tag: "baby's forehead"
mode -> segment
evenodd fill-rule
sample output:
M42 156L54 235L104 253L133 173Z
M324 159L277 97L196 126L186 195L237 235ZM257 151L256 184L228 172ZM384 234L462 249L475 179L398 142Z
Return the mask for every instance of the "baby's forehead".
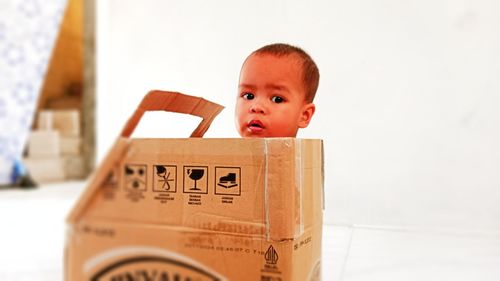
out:
M253 57L267 57L274 58L278 60L287 61L294 63L296 63L301 66L303 61L303 60L299 55L294 53L284 54L279 54L264 52L260 53L254 53L250 55L247 59L247 60Z
M258 63L261 65L261 68L264 64L266 68L274 68L276 62L279 66L288 65L288 71L295 71L299 77L303 77L304 73L304 67L302 58L296 54L284 54L262 53L253 53L247 58L242 66L242 69L248 67L250 64L253 65L261 59L266 61Z
M272 60L268 62L264 61L258 62L259 68L274 68L272 61L280 62L280 67L291 64L290 67L286 68L287 72L295 72L296 74L290 77L295 77L296 81L300 83L303 88L307 87L303 79L304 72L302 60L297 54L284 54L262 53L252 53L246 60L242 67L242 72L244 68L246 73L252 73L256 70L252 67L260 59L268 60L270 59ZM240 87L249 85L241 85L242 80L240 75ZM306 95L304 89L304 96ZM257 61L254 60L257 59Z

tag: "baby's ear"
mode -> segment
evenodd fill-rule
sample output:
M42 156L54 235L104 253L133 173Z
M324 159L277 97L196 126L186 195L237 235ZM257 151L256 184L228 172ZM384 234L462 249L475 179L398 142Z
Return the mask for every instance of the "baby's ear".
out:
M312 103L308 103L310 104L305 104L302 109L302 110L298 125L299 128L306 128L309 124L315 111L315 105Z

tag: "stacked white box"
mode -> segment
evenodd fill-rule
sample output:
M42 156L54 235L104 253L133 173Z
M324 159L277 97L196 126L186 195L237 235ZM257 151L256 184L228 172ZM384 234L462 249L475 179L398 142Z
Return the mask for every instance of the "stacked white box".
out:
M61 155L66 156L72 156L79 155L81 154L82 146L82 138L80 137L68 136L61 136L60 141L60 149Z
M84 160L82 156L82 139L80 135L80 118L78 110L43 110L39 112L37 120L37 130L33 131L28 144L28 157L24 161L30 173L36 182L41 183L60 181L66 179L80 179L84 177L86 172Z
M80 118L78 110L43 110L39 112L38 124L38 128L42 130L50 130L54 129L60 132L61 136L67 136L80 137Z
M67 179L83 179L85 176L85 162L82 156L78 155L68 155L70 156L65 156L63 157L64 161L64 173Z
M61 181L65 179L62 160L60 156L61 153L60 138L59 132L54 130L35 130L30 133L28 141L27 154L27 158L24 159L24 163L34 180L38 183L46 183L50 182Z
M31 132L28 141L28 157L36 159L45 158L52 158L59 157L61 150L59 132L52 130L36 130Z
M38 183L47 183L61 181L65 179L64 163L60 157L54 158L25 158L24 163L33 179Z

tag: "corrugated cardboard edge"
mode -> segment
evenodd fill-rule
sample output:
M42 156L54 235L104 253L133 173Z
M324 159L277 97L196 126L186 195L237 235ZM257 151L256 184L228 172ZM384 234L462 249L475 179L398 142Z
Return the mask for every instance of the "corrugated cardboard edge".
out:
M152 90L143 99L138 107L126 124L122 132L121 136L126 137L130 137L141 118L146 111L165 111L181 113L197 116L203 118L201 122L191 135L191 137L202 137L207 130L214 119L224 108L223 106L206 100L202 98L183 94L176 92L171 92L156 90Z

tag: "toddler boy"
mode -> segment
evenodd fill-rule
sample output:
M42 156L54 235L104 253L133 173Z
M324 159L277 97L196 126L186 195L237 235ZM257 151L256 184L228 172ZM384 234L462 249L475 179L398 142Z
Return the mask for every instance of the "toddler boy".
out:
M299 128L307 127L315 111L313 100L319 84L319 72L315 63L309 55L300 48L286 44L279 43L264 46L250 54L244 62L240 72L239 84L235 115L237 129L241 137L295 137Z

